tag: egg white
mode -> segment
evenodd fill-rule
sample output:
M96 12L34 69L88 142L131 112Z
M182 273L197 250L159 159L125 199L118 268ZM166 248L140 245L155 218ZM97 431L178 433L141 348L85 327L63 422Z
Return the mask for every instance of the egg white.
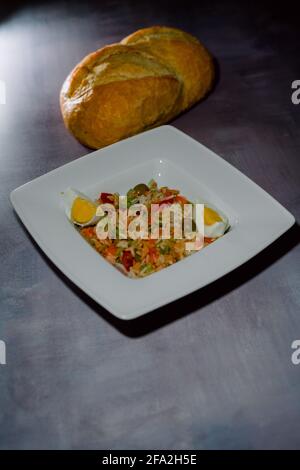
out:
M204 236L208 238L218 238L222 236L225 233L229 226L229 222L227 216L224 214L218 209L212 205L210 204L206 204L205 202L205 207L207 207L213 210L219 215L222 220L214 223L215 224L209 225L204 224Z
M66 215L69 220L73 223L79 226L83 227L87 226L94 225L99 221L100 217L95 215L92 219L85 223L81 224L73 220L71 216L72 208L74 202L76 198L80 198L88 201L92 203L92 205L96 203L90 198L76 189L69 187L62 193L62 197L64 209Z

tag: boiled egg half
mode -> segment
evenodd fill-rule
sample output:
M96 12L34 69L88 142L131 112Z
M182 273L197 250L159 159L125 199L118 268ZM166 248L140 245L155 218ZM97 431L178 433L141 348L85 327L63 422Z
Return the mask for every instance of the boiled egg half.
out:
M218 210L210 205L205 204L204 209L204 236L208 238L217 238L222 236L229 227L229 222L227 217Z
M94 201L87 196L73 188L69 188L62 193L64 209L67 216L70 221L75 224L82 227L96 224L100 218L96 215L97 205Z

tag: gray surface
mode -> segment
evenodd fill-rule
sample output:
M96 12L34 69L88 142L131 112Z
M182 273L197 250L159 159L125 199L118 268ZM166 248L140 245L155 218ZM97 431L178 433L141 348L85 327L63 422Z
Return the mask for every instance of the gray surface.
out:
M174 125L220 154L273 195L300 220L299 194L300 108L291 103L291 82L300 77L299 36L294 8L278 9L253 2L247 7L197 2L168 3L116 2L80 6L30 6L26 9L11 4L0 25L0 79L7 81L7 104L0 106L1 276L0 338L7 343L7 365L0 368L0 448L7 448L278 448L300 447L300 367L291 364L291 342L300 338L299 230L297 226L261 254L241 268L210 286L137 321L129 323L116 321L77 289L48 261L28 235L13 212L8 199L9 192L15 187L88 152L64 130L58 106L59 88L66 74L83 55L98 47L121 38L140 26L166 23L184 28L200 37L218 59L220 74L216 89L205 101L174 121Z

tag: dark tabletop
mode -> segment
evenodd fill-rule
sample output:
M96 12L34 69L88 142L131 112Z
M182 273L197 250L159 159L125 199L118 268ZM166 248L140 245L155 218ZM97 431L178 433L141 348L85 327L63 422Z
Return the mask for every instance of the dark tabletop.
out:
M93 302L58 271L35 244L14 213L9 201L9 192L21 184L89 152L64 129L58 104L60 86L68 72L85 54L106 44L117 41L134 30L147 25L164 24L180 27L199 37L217 58L219 72L216 87L207 99L175 120L173 124L219 154L264 188L300 220L300 107L291 102L292 82L300 78L299 17L288 3L276 7L275 2L217 2L116 1L43 4L11 2L1 13L0 32L0 79L6 83L6 104L0 105L0 190L1 194L0 281L1 292L0 339L6 341L7 365L0 365L0 448L115 449L300 448L300 366L291 364L292 342L300 337L300 281L299 230L297 225L265 251L237 270L207 287L138 320L130 322L119 321Z

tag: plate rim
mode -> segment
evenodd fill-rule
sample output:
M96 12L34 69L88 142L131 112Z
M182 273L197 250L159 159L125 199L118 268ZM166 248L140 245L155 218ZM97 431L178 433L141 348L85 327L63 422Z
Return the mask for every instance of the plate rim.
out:
M223 158L184 132L170 125L165 125L128 138L104 148L80 157L64 164L27 182L10 192L10 200L16 213L30 235L55 266L79 288L87 295L89 295L95 302L118 318L126 321L132 320L166 305L202 288L229 273L256 256L293 226L295 222L295 218L287 209L265 190L243 173ZM115 305L107 303L105 298L95 295L88 285L71 272L62 260L58 258L56 254L51 251L38 232L32 226L26 215L20 206L19 201L19 194L30 186L38 181L75 164L79 164L97 152L116 146L121 146L125 142L129 140L140 139L146 134L168 131L170 131L188 140L191 144L200 146L203 151L211 153L218 162L226 166L229 170L234 172L236 176L245 178L250 185L260 192L262 196L267 197L285 216L285 226L263 245L260 245L255 254L251 253L241 261L237 261L235 265L222 274L216 273L215 278L192 289L186 289L185 293L179 292L177 296L176 294L165 297L163 301L159 300L153 302L147 303L147 307L143 309L138 309L129 316L121 309L118 310ZM133 282L142 282L144 279L129 280ZM179 263L176 263L168 269L176 267ZM124 276L124 280L129 279Z

